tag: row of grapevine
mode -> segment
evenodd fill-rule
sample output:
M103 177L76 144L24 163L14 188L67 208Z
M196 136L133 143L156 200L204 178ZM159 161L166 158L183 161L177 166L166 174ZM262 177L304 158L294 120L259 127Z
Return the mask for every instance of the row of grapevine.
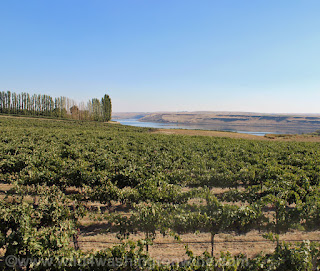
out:
M21 269L34 270L85 270L156 270L160 271L171 270L201 270L205 271L216 270L316 270L320 267L320 250L318 245L308 242L292 245L279 242L273 254L259 254L255 257L249 258L242 254L233 256L228 253L221 253L220 257L214 258L206 252L201 256L196 256L186 247L186 252L188 259L182 262L174 262L169 265L155 261L143 250L143 246L148 245L156 233L156 227L162 224L161 233L165 234L168 230L164 225L170 223L170 214L175 211L173 207L157 205L151 206L138 206L138 212L130 218L146 233L146 239L135 243L131 241L97 252L84 252L75 247L69 246L77 232L79 219L85 215L84 209L76 202L71 202L55 187L40 187L27 190L17 188L18 195L13 199L9 197L5 198L0 204L0 248L5 250L4 261L0 261L0 269L5 270L17 270ZM206 216L199 214L199 219L204 221L203 225L210 231L214 233L221 229L226 229L234 223L238 223L234 216L240 214L246 220L241 224L245 229L254 219L243 211L237 210L225 211L230 208L223 207L225 210L221 214L213 212ZM22 201L25 194L36 193L39 197L37 204ZM220 220L220 224L212 224L211 218L221 216L226 222ZM216 201L214 207L206 206L212 210L221 207ZM119 234L126 234L127 226L124 231ZM268 238L274 239L271 234ZM192 228L192 224L186 223ZM134 232L135 228L130 229Z

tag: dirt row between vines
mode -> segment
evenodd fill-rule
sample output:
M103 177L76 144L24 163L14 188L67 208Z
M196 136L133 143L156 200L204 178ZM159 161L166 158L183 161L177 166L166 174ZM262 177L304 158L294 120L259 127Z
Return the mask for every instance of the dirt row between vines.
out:
M181 242L176 242L172 236L163 236L159 233L154 241L154 245L150 246L149 252L152 257L158 260L165 261L174 261L186 259L185 248L186 244L196 255L200 255L206 251L211 252L210 238L210 234L206 233L191 234L185 234L181 235ZM262 251L266 253L272 252L275 248L275 244L263 238L263 232L260 233L255 230L243 235L221 233L216 235L215 240L215 255L219 256L221 251L228 251L234 255L243 253L251 257ZM92 220L88 215L81 220L79 242L80 248L85 251L94 250L101 250L119 244L120 242L115 233L108 232L108 221L105 220L99 221ZM280 235L280 240L296 242L306 240L316 240L320 241L320 231L307 232L299 231L291 231L287 233ZM103 210L111 212L115 210L120 210L120 213L127 214L128 209L123 207L118 203L114 203L111 209L102 204L95 202L91 202L86 205L91 206L99 207ZM0 184L0 200L4 200L5 194L13 186L6 184ZM135 235L130 235L129 239L137 241L144 238L144 233L139 233ZM218 188L211 190L217 194L225 192L225 189ZM32 202L32 197L26 197L25 200Z
M172 236L163 236L159 233L154 241L154 244L149 247L149 252L152 257L156 259L169 259L173 261L176 259L182 260L187 258L185 251L185 245L188 245L189 249L193 251L195 255L200 255L206 251L211 252L210 234L206 233L191 234L185 234L181 235L181 242L176 242ZM276 244L263 238L263 232L259 233L258 231L252 231L244 235L229 234L221 233L216 235L215 240L215 256L219 256L221 251L227 252L228 251L234 255L241 253L243 253L251 257L261 252L268 253L274 251ZM103 233L107 221L95 222L82 220L83 227L79 239L80 248L84 250L100 250L120 243L120 242L115 233ZM309 240L320 241L320 231L307 232L297 231L292 231L285 234L280 234L280 240L294 242ZM144 235L141 232L136 235L131 235L129 239L132 240L144 239Z

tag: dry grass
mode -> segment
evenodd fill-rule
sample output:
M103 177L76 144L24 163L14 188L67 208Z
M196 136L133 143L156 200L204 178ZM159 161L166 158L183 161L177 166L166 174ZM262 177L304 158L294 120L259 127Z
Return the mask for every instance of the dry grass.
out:
M286 141L307 142L320 142L320 136L310 135L284 135L280 136L271 134L266 136L259 136L248 134L235 133L231 132L218 131L200 130L178 129L158 129L150 133L154 133L171 135L176 134L176 135L199 136L222 137L238 139L258 140L265 141Z
M13 185L8 184L0 183L0 200L3 200L5 198L6 194L9 190L13 188Z
M201 130L177 129L158 129L155 131L151 133L157 133L170 135L174 134L179 135L196 136L200 136L221 137L225 137L239 139L249 139L262 140L266 140L266 138L259 136L252 135L248 134L243 134L230 132L218 131Z

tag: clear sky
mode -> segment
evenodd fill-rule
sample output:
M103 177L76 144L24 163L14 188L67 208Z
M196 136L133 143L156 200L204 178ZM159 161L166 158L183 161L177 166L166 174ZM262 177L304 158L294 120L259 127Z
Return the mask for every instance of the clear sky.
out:
M107 92L112 98L114 111L193 111L197 110L230 111L320 113L320 0L314 0L41 0L0 0L0 90L48 94L55 97L63 95L80 101L95 97L100 98Z

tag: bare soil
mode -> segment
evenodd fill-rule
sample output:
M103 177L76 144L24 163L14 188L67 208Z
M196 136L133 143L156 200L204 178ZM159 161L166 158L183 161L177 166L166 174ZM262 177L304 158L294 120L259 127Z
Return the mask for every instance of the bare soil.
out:
M190 234L185 234L181 235L181 242L177 242L170 236L163 236L159 233L154 241L154 243L149 249L150 255L156 259L168 259L173 262L175 259L182 260L187 258L185 254L185 245L188 245L189 249L193 251L195 255L200 255L206 251L210 253L211 249L210 238L210 234L206 233ZM271 253L275 248L276 244L263 238L261 233L257 231L252 231L245 235L226 234L222 233L215 236L215 256L219 256L222 251L227 252L228 250L231 254L236 255L242 253L251 257L261 252L266 253ZM86 250L98 250L109 247L120 243L115 234L111 233L99 233L99 230L92 230L99 225L92 225L91 231L82 231L81 235L79 239L81 249ZM306 240L315 240L320 241L320 231L307 232L293 231L280 235L280 240L284 241L295 242ZM145 238L143 234L139 232L139 234L130 236L130 240L137 240ZM103 227L104 223L99 221L101 227Z

